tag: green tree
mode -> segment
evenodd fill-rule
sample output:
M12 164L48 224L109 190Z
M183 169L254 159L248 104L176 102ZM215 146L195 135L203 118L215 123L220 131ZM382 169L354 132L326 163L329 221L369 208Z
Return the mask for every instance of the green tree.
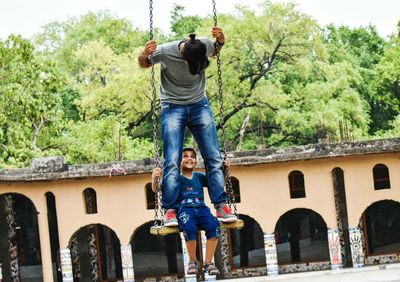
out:
M74 52L81 47L91 41L102 41L106 45L112 49L115 54L126 54L134 52L138 46L143 46L147 39L145 33L132 27L132 23L125 19L119 19L112 15L107 11L100 11L96 13L90 12L79 18L71 18L64 22L52 22L44 26L43 32L35 36L35 42L36 46L40 46L39 50L56 57L60 68L68 73L72 73L73 67L71 64Z
M40 155L43 148L54 147L54 140L43 133L47 131L59 132L58 124L61 118L59 90L64 87L64 80L57 71L52 61L43 58L35 54L33 46L29 41L18 36L11 36L3 42L0 41L0 136L1 143L0 154L2 161L1 166L7 165L16 166L26 165L34 155Z
M63 154L69 163L88 163L109 162L117 160L125 160L142 159L152 155L153 146L151 142L142 138L133 138L128 136L125 129L126 127L124 120L116 116L109 116L99 120L92 120L84 122L70 122L68 125L68 130L64 135L62 140Z
M377 75L375 67L380 61L384 53L387 43L378 33L374 26L362 27L352 29L345 26L336 27L332 25L328 25L324 31L324 41L327 47L329 55L329 59L331 63L340 62L350 62L353 66L362 76L362 83L358 84L357 88L363 99L368 102L371 119L369 133L372 134L381 128L387 127L386 116L382 115L382 102L380 102L380 94L376 92L374 85L374 81Z
M174 4L173 9L171 13L171 20L170 22L171 26L171 30L173 33L173 37L176 38L186 38L188 34L193 33L195 33L198 27L201 26L202 19L198 16L184 16L183 13L185 9L182 5Z
M376 122L379 126L375 127L380 130L380 135L382 130L390 129L393 125L392 120L396 119L400 113L400 47L398 39L393 39L392 45L386 49L383 57L375 69L375 77L373 81L374 91L376 94L374 108L377 113L375 117Z
M281 105L286 98L277 98L277 93L281 92L284 86L272 84L274 77L281 72L283 66L295 64L299 59L310 55L317 48L315 40L319 33L319 26L309 17L299 12L293 4L274 4L266 0L261 7L261 11L258 15L253 11L244 7L238 7L239 16L235 18L228 16L219 15L219 25L223 27L227 37L227 43L221 53L223 63L225 106L226 110L224 121L228 126L227 130L232 141L236 139L236 135L242 124L239 112L247 108L256 108L261 109L262 115L269 118L276 115ZM214 95L217 89L216 78L208 80L210 97L216 106L217 99ZM275 124L265 124L269 129L280 130ZM209 18L207 33L212 23ZM257 115L258 110L252 113ZM236 146L232 143L230 147ZM250 125L255 123L251 121Z

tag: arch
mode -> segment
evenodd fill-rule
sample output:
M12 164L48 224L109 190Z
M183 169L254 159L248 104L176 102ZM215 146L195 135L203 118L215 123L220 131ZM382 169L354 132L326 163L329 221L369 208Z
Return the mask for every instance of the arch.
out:
M100 281L118 281L123 279L122 268L120 241L115 232L107 226L100 224L92 224L79 228L71 237L68 246L70 250L71 254L73 277L73 281Z
M182 248L181 240L179 234L172 234L164 236L158 236L149 234L150 229L154 224L153 220L143 224L135 230L131 238L130 242L132 249L135 280L143 280L146 278L155 277L176 276L180 278L184 278L184 270Z
M385 164L379 163L374 166L373 169L374 189L377 190L386 189L390 189L390 181L389 170L387 166Z
M147 183L145 186L146 204L147 210L151 210L155 209L155 198L156 194L152 191L152 185L151 183Z
M400 253L400 203L392 200L382 200L372 204L363 212L362 217L364 235L367 255L379 255L396 253Z
M43 279L40 242L37 213L37 209L31 200L27 197L21 194L13 193L0 194L0 260L2 263L3 281L13 281L12 277L17 277L22 281L42 281Z
M238 179L236 177L232 176L230 177L231 179L232 187L235 199L235 203L239 203L241 202L240 187L240 183Z
M96 191L92 188L88 187L90 188L86 188L83 192L83 197L85 206L85 210L86 214L94 214L98 212L97 209L97 198Z
M247 215L240 214L238 217L244 221L244 228L239 230L233 229L229 229L228 233L229 239L229 244L231 260L231 268L233 269L253 267L260 267L266 265L265 256L264 235L263 231L257 221L251 217Z
M291 198L306 198L305 187L304 175L301 171L295 170L291 172L290 172L288 176L289 181L290 195Z
M312 210L303 208L296 208L287 212L280 217L275 227L275 234L277 250L278 262L279 265L296 263L304 263L314 261L330 261L327 233L327 225L320 214Z

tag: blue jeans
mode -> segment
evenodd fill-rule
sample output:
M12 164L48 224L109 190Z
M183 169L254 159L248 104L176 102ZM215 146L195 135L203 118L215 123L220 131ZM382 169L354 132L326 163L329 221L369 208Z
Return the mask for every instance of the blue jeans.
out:
M164 209L178 209L179 185L178 180L180 173L180 165L182 157L182 153L185 128L188 127L197 143L204 161L209 185L208 189L211 201L215 205L226 202L227 198L224 188L224 176L222 170L222 165L223 161L219 150L217 133L212 112L207 97L196 103L187 105L181 105L164 102L162 104L162 112L161 116L162 122L162 134L164 154L163 179L162 182L162 204Z

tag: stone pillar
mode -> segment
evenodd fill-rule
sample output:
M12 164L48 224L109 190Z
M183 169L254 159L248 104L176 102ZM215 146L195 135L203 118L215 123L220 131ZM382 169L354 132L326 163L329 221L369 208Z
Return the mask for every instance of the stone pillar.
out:
M5 277L5 279L10 279L10 281L15 282L20 281L20 271L18 259L18 251L16 233L16 226L14 214L13 200L12 195L5 195L5 205L6 221L8 232L9 253L10 265L10 278Z
M122 264L123 276L124 282L133 282L134 280L134 271L133 264L132 249L130 244L126 245L121 245L120 250L121 248L121 256Z
M72 282L73 280L72 263L71 258L71 254L69 248L63 248L65 249L60 249L60 257L62 273L62 281L65 282Z
M38 223L40 243L41 253L42 264L43 278L44 281L52 281L54 276L53 277L53 272L51 252L51 246L49 228L48 219L47 202L45 196L40 204L40 212L38 212Z
M351 248L352 256L353 268L359 268L363 266L364 264L364 260L363 243L363 239L361 231L358 227L352 227L354 228L349 228L349 232Z
M331 265L331 269L334 270L342 269L343 267L342 260L342 256L340 240L339 231L338 229L328 229L328 241L330 257Z
M267 271L267 275L270 276L275 276L279 274L276 244L275 239L275 235L274 233L270 234L265 233L264 236L264 244L266 259Z
M223 228L221 228L221 236L220 236L216 252L215 253L215 261L216 265L220 271L220 277L226 279L231 278L231 271L229 257L229 247L227 229Z

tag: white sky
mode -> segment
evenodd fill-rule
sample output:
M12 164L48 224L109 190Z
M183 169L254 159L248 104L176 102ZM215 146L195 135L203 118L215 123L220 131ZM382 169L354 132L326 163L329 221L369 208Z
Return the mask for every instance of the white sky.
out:
M147 29L149 25L148 1L142 0L0 0L0 38L4 39L10 34L20 34L24 37L28 38L41 30L41 26L54 20L65 21L68 17L81 16L89 11L110 10L113 15L131 20L134 25L142 29ZM379 33L385 37L397 31L397 23L400 18L400 0L291 0L297 4L300 10L316 19L322 25L331 23L353 27L367 26L371 23L376 26ZM200 16L204 16L212 13L212 0L206 0L196 1L192 0L153 0L155 26L167 32L169 31L170 12L174 3L185 6L185 13L189 15L196 14ZM233 12L236 4L244 4L256 10L261 0L216 0L217 12ZM273 2L289 2L286 0L273 0Z

